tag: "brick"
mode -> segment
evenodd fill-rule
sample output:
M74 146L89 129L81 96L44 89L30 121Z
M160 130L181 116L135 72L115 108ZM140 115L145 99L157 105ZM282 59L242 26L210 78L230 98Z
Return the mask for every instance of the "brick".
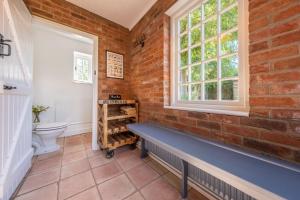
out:
M299 107L300 99L295 97L250 97L250 106L256 106L273 107L288 107L286 108L295 107Z
M250 73L253 74L268 72L269 72L270 65L267 63L263 63L261 64L250 66Z
M248 138L244 138L243 143L243 144L246 147L262 152L266 154L277 155L275 156L281 157L287 159L291 159L291 158L293 155L293 151L289 148L278 145L272 144L265 142L252 139Z
M300 31L293 31L295 32L288 33L284 35L279 36L273 39L272 42L272 46L275 47L283 45L291 44L292 43L299 42L300 40Z
M286 83L288 84L283 84L271 85L270 92L270 94L279 95L296 94L300 94L300 83Z
M300 146L300 136L298 137L295 136L290 134L284 134L280 133L267 131L264 131L260 133L260 138L261 140L273 142L279 144L283 144L292 147L299 148Z
M271 114L272 118L277 119L300 119L300 110L291 110L283 109L285 110L279 109L275 109L271 111Z
M259 138L259 130L254 128L242 126L227 124L226 123L223 127L225 132L226 132L242 136L247 137L255 138Z
M198 120L197 123L197 127L202 127L210 129L219 130L221 130L221 126L220 124L216 122L206 121Z
M298 29L300 26L300 17L297 18L284 23L276 24L275 25L271 30L271 35L273 36L284 33L292 31Z
M279 13L274 15L273 17L273 21L277 22L283 20L287 19L291 17L295 16L300 13L300 6L299 4L294 6L293 6Z
M284 132L287 131L287 126L285 122L279 121L275 121L267 119L252 118L242 117L240 123L242 125L249 126L258 128L262 128L268 130L273 130L280 131Z
M261 41L263 42L254 43L256 44L251 44L249 50L250 48L249 52L252 53L259 51L261 51L265 50L269 48L268 42L266 41Z
M292 131L296 134L300 134L300 121L290 121L289 123Z
M295 58L291 58L283 60L278 61L274 63L274 69L277 70L295 69L300 69L300 57L298 56Z
M193 112L189 112L188 115L188 117L199 119L208 119L208 114L207 113Z
M300 71L290 71L292 72L288 72L272 73L264 74L253 76L253 78L251 80L252 83L259 84L272 84L281 82L286 81L298 81L300 76Z

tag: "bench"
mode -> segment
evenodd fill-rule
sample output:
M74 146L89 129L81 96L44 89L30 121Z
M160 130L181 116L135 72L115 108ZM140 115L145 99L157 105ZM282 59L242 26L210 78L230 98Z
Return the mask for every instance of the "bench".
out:
M187 198L187 188L189 164L194 166L204 171L234 187L255 199L300 199L300 169L299 165L287 163L287 162L271 159L265 157L244 152L231 147L212 142L187 134L171 129L148 123L143 124L131 124L127 126L129 130L141 137L141 158L147 157L148 153L145 142L148 141L177 156L181 161L181 194L182 198Z

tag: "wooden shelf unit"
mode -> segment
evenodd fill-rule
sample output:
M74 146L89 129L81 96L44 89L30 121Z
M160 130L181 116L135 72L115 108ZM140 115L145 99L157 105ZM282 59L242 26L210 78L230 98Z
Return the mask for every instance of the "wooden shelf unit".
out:
M127 130L127 124L134 123L138 122L138 103L134 100L98 100L99 107L98 120L98 143L101 149L105 149L107 152L107 157L113 157L113 150L121 146L130 144L134 144L138 141L138 137L132 133ZM123 106L130 106L136 109L136 113L128 115L121 112L120 107Z

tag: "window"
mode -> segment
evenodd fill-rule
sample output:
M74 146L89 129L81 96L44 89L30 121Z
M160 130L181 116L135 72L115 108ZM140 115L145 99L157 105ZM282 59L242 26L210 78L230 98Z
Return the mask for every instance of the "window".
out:
M247 112L248 82L247 73L248 69L247 36L247 27L248 23L247 16L246 0L228 0L184 1L188 3L182 4L184 0L180 0L175 7L170 9L167 14L171 15L172 27L172 93L172 106L198 110L218 112L225 110L230 111Z
M74 51L74 64L73 75L73 79L75 82L84 83L92 83L92 55L82 53Z

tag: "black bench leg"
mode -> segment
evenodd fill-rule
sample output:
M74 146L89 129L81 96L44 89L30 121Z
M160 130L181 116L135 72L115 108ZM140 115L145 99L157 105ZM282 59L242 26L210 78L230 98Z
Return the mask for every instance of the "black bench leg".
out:
M182 199L186 199L188 195L188 183L187 185L188 177L188 163L186 161L182 160L181 161L182 170L181 168L182 175L181 186L181 195Z
M143 159L147 157L148 155L148 151L145 146L145 139L141 138L141 158Z

